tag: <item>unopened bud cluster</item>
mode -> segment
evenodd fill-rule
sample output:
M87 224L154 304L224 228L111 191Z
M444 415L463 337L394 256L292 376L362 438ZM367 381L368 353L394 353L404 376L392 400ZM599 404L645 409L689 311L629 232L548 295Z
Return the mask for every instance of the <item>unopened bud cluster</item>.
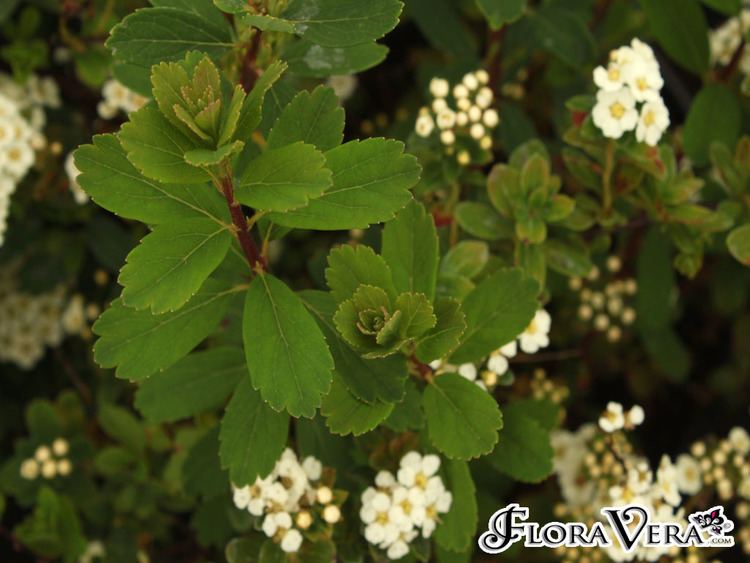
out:
M492 133L499 123L499 115L493 107L494 95L488 85L489 75L486 71L481 69L464 76L461 82L452 87L446 78L432 78L429 87L433 100L430 106L422 107L415 124L416 134L424 138L437 137L447 154L451 155L455 154L457 162L464 167L476 160L475 156L478 152L491 150L493 146Z
M45 444L38 446L33 456L24 460L21 464L20 469L20 474L23 479L30 480L35 480L41 478L48 480L54 479L58 477L66 477L71 474L73 467L72 463L67 456L69 452L69 443L63 438L57 438L49 445Z
M637 284L634 278L614 278L620 271L622 267L621 259L616 256L610 256L606 262L606 273L603 274L599 268L595 266L585 278L574 277L569 280L570 289L579 292L580 302L577 313L580 320L590 323L596 331L606 334L607 339L611 342L618 342L622 337L624 329L633 324L636 318L636 312L632 305L633 298L637 292Z

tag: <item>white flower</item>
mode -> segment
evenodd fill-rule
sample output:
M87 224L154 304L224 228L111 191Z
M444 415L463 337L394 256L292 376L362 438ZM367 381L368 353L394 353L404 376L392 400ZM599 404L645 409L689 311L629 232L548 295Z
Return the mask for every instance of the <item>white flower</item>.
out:
M592 118L594 123L602 132L605 137L616 139L620 138L624 132L633 130L636 126L638 119L638 113L635 107L635 99L628 88L622 88L612 92L601 90L597 93L597 102L592 111Z
M497 111L493 109L488 109L484 111L482 119L484 124L489 128L493 128L497 126L499 122L499 116Z
M473 139L478 140L482 138L485 134L485 130L484 126L480 123L474 123L470 129L470 135Z
M397 476L398 482L407 487L417 486L423 488L427 485L428 479L434 475L438 470L440 466L440 458L433 454L422 456L417 452L413 451L408 453L401 459L400 466Z
M75 164L74 157L74 153L70 152L66 157L64 165L64 168L68 177L69 183L69 188L77 204L82 205L88 202L89 198L85 191L81 187L77 180L80 173Z
M430 93L436 98L444 98L448 95L449 91L449 84L447 80L440 78L435 78L431 79L429 86Z
M540 349L549 346L549 339L548 335L551 327L551 318L545 309L538 309L535 315L531 322L519 337L519 342L521 350L525 353L531 354L535 353Z
M283 551L287 553L294 553L298 551L303 541L303 537L299 531L295 529L289 529L284 534L281 541L280 546Z
M477 369L475 365L471 363L466 363L458 366L458 374L470 381L475 381L477 377Z
M676 469L676 480L677 486L680 492L690 495L694 495L700 491L703 485L702 478L702 474L699 463L691 456L687 454L682 454L677 458Z
M233 501L236 507L241 510L246 509L251 499L251 494L249 486L239 487L233 487Z
M499 376L505 374L509 367L508 358L514 357L517 353L517 344L515 340L494 351L491 354L487 364L487 368Z
M453 96L458 100L468 98L469 94L468 88L462 84L457 84L453 89Z
M333 89L337 97L343 102L350 98L356 89L358 82L356 76L349 74L344 75L332 75L327 80L327 85Z
M744 455L750 453L750 436L744 428L740 427L735 427L730 430L728 437L730 444L737 453Z
M664 82L659 69L658 65L650 64L642 60L633 63L628 71L627 82L636 101L661 100L659 92L663 86Z
M319 480L322 474L322 463L318 460L312 456L308 456L303 460L302 467L308 479L312 481L316 481Z
M5 169L13 178L20 179L25 175L34 161L34 152L27 142L20 141L16 141L8 144L5 149Z
M670 123L669 113L661 98L644 103L642 107L636 130L636 139L640 142L644 142L651 146L655 146Z
M34 459L26 459L21 463L20 468L20 474L23 479L28 480L33 480L38 477L40 468L38 462Z
M292 527L292 519L289 513L285 512L277 512L266 515L261 528L268 538L276 535L279 531L284 532Z
M417 119L415 125L415 132L421 137L427 137L431 134L434 129L435 125L433 118L429 115L420 115Z
M625 82L625 77L619 65L612 63L608 67L600 66L594 69L593 74L594 83L601 89L605 91L612 92L616 91L622 88Z
M53 441L52 446L52 450L56 456L63 456L67 454L69 450L69 445L67 441L63 438L58 438Z
M436 118L437 126L441 129L449 129L455 126L456 120L456 114L453 110L446 108L438 113Z
M675 507L679 506L681 499L677 482L677 470L667 455L664 455L657 470L656 489L658 496L671 506Z
M338 506L332 504L325 507L323 513L323 518L327 523L334 524L340 520L341 514L340 510Z
M645 413L643 409L640 405L634 405L627 413L625 416L625 427L632 428L641 425L645 419Z
M62 476L68 476L72 471L72 466L71 462L67 459L62 459L57 462L56 472Z
M409 550L407 542L403 540L398 540L390 545L387 551L387 555L389 559L395 560L400 559L406 555Z
M462 83L470 90L476 90L479 86L479 82L476 76L472 73L468 73L462 78Z
M599 427L606 432L611 433L623 428L625 421L623 413L623 408L621 404L614 402L609 402L605 411L599 419Z

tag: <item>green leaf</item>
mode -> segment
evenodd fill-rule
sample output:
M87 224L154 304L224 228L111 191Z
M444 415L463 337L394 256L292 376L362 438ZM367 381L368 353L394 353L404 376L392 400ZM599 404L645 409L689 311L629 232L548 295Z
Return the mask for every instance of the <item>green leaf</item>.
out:
M336 230L356 228L365 228L371 224L388 221L413 198L408 190L418 181L420 168L415 157L403 154L404 146L400 141L372 138L362 141L351 141L325 153L328 168L333 172L333 185L320 197L310 202L307 206L282 214L273 213L269 216L274 222L287 227L326 230Z
M504 425L500 437L499 443L488 459L495 468L518 481L530 483L536 483L542 481L550 475L553 469L554 450L550 443L549 432L545 429L533 418L524 413L523 406L510 403L504 407L503 412Z
M727 237L726 242L731 254L740 262L746 266L750 266L750 224L746 224L732 230Z
M115 300L94 325L91 330L100 337L94 347L94 359L103 368L116 368L116 377L132 380L141 380L159 370L167 368L184 356L214 331L225 314L236 289L227 289L213 280L208 280L194 297L179 311L154 316L147 310L137 310L126 307L120 299Z
M232 237L227 228L206 218L197 218L158 226L126 257L127 264L122 268L118 281L124 288L121 297L124 305L137 309L149 308L155 315L179 309L197 292L211 273L220 265L229 249Z
M286 409L293 416L314 417L316 407L320 406L322 397L330 388L334 363L324 337L315 321L309 314L300 298L281 281L269 274L258 274L252 282L246 296L243 318L243 336L246 358L254 388L259 390L264 399L276 410Z
M709 62L708 27L705 16L697 0L639 0L648 21L650 29L660 45L671 58L686 69L696 74L701 75L709 69Z
M423 205L414 200L398 213L395 219L387 223L382 233L382 255L390 269L395 287L398 292L415 292L425 294L431 302L434 298L439 257L437 232L431 215L427 213Z
M401 320L401 312L392 310L392 304L386 292L377 286L361 284L350 299L340 304L333 318L337 330L349 344L359 351L367 358L373 358L384 357L394 353L404 343L399 332L399 327Z
M86 540L82 533L78 515L71 501L67 497L57 494L50 488L44 485L39 488L34 505L34 511L24 520L14 528L13 535L25 546L34 553L46 559L61 559L67 563L71 563L78 560L86 548Z
M524 277L519 269L501 269L482 281L462 302L462 308L466 316L467 328L461 339L461 344L451 357L451 361L458 364L478 360L517 337L530 323L538 307L536 298L539 288L534 280Z
M421 32L430 43L437 49L451 55L459 60L473 60L477 58L477 40L463 20L460 6L453 0L410 0L406 4L408 15L414 21Z
M411 293L407 292L399 295L396 300L395 305L396 310L401 313L401 321L399 325L399 335L405 340L417 338L422 336L436 325L437 320L434 314L432 305L427 297L421 293Z
M339 105L337 96L331 88L319 86L312 93L301 90L284 109L276 121L268 137L268 148L273 149L300 141L313 145L323 152L340 145L343 138L344 122L344 110Z
M404 397L399 402L395 404L393 410L384 423L389 428L397 432L404 432L408 430L418 430L424 425L424 417L421 405L422 396L416 385L411 379L406 382Z
M203 19L210 24L218 28L226 27L227 23L223 16L211 0L150 0L152 5L156 7L175 8L185 12L191 13Z
M449 458L466 460L481 456L490 452L498 440L498 431L502 428L503 418L497 404L491 395L472 382L456 374L444 374L436 377L424 390L422 403L427 420L427 428L430 441L439 450Z
M326 419L326 423L332 434L358 436L373 429L390 415L394 407L392 403L376 402L369 404L359 400L348 390L346 385L338 378L334 378L330 392L323 400L321 407L321 413Z
M675 274L671 265L672 249L671 244L667 237L659 232L655 227L645 236L638 255L636 268L637 272L638 291L635 298L635 307L637 314L637 327L649 329L663 328L671 324L675 290Z
M310 199L318 198L331 184L331 171L325 168L325 157L312 145L298 142L281 148L267 150L250 163L236 185L235 195L238 201L256 209L276 211L285 211L306 205Z
M585 277L592 270L593 264L590 259L584 248L558 240L547 240L543 246L547 265L550 269L567 276Z
M252 485L257 477L263 478L270 474L286 445L289 422L288 413L274 411L251 386L249 378L241 379L221 421L219 454L222 468L229 470L231 480L237 486Z
M403 4L396 0L374 0L364 3L358 0L291 0L283 14L284 18L295 22L297 30L304 38L313 43L327 47L350 47L378 39L382 37L396 26Z
M112 52L114 58L120 61L135 63L149 67L162 61L181 60L188 51L199 51L205 53L213 59L218 60L233 47L229 24L223 20L221 24L214 18L208 18L196 10L190 11L167 7L156 7L134 11L113 28L106 45ZM184 2L186 7L192 5Z
M318 323L330 348L334 361L336 373L355 397L367 403L382 402L396 402L402 399L404 392L404 385L408 378L404 357L395 356L381 359L365 359L347 343L336 329L332 319L338 305L331 295L320 291L302 291L299 295Z
M233 138L237 140L247 141L261 122L262 116L262 109L266 94L271 87L277 82L288 66L282 61L276 61L267 67L263 73L256 81L252 89L245 98L240 113L240 115Z
M684 132L684 148L686 152L697 166L702 166L709 163L709 148L713 142L720 142L733 147L740 133L741 109L736 95L725 86L718 84L709 84L700 91L691 104L685 123Z
M182 185L165 185L145 177L128 160L124 149L115 136L108 134L95 136L91 145L83 145L75 152L75 163L81 173L77 180L86 193L100 206L120 216L150 224L155 224L198 217L208 217L219 221L230 222L226 203L216 191L205 184Z
M480 9L483 13L490 24L491 28L496 30L507 24L519 19L523 14L526 8L526 0L477 0Z
M297 30L295 24L289 21L284 19L263 14L254 14L246 13L241 18L242 23L256 28L262 31L274 31L288 33L293 33Z
M470 547L478 524L478 511L475 486L467 462L449 460L445 463L444 471L446 482L446 488L452 492L453 498L450 509L442 518L442 521L435 530L435 540L442 548L453 551L462 552Z
M124 408L110 404L104 404L100 409L98 415L98 420L103 431L111 438L135 451L141 451L145 448L146 442L145 430L139 421L132 415L130 411Z
M440 264L440 270L441 274L473 278L480 274L488 262L490 254L488 246L486 242L469 240L471 241L461 241L447 251Z
M190 354L162 372L142 382L137 389L135 396L135 406L149 421L157 423L175 421L193 416L222 405L236 386L241 377L247 377L247 369L243 352L240 348L218 347Z
M246 0L213 0L214 5L222 11L226 13L239 14L247 11L248 7Z
M224 145L215 150L201 148L197 149L188 150L184 155L185 162L192 166L206 168L218 165L240 153L244 147L244 143L240 141L234 141L234 142Z
M703 4L715 10L731 16L738 14L742 6L742 0L702 0Z
M421 361L427 363L433 360L446 357L458 346L461 337L467 326L464 314L458 301L450 298L437 298L434 307L434 311L438 323L419 342L416 349L416 357Z
M531 18L537 40L542 47L568 65L578 68L593 61L596 53L596 44L593 37L586 24L576 12L561 6L560 3L549 3L541 7Z
M690 374L691 362L690 352L675 330L670 326L652 328L648 327L641 329L641 339L645 348L654 364L662 372L672 381L676 383L684 383Z
M185 153L193 149L197 148L193 141L172 125L163 114L162 115L154 105L150 104L130 114L130 121L124 124L118 136L120 141L127 152L128 159L144 176L166 183L196 183L210 180L210 176L202 169L188 164L185 160Z
M183 485L185 492L190 495L208 498L215 497L226 493L229 489L227 472L221 468L219 454L219 427L218 424L205 433L189 450L182 468Z
M550 431L560 423L560 417L561 407L553 402L549 399L540 399L526 398L524 399L517 399L513 401L514 407L521 411L523 415L534 419L545 430Z
M479 238L492 241L504 238L512 238L513 234L512 225L503 219L488 205L484 203L471 201L465 201L458 204L455 211L456 220L463 230L472 235Z
M326 280L335 301L339 303L352 297L360 285L365 284L374 286L385 290L389 297L395 298L396 293L389 268L384 259L373 251L370 247L363 245L343 245L332 250L328 256L328 267L325 271Z
M320 78L335 75L359 73L380 64L386 57L389 51L387 47L374 43L368 42L344 48L338 47L325 47L303 40L299 40L289 44L283 51L282 56L288 63L290 72L296 75L304 77L316 77Z

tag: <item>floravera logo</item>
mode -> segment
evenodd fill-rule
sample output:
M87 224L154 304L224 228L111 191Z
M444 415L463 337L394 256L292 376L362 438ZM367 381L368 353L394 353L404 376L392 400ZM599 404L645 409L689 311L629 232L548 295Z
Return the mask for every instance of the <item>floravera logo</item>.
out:
M617 545L628 554L638 547L730 547L734 545L734 538L726 534L734 528L734 523L725 516L723 507L716 506L706 511L696 512L689 516L687 525L677 522L654 522L647 507L635 504L616 507L603 507L600 511L604 519L589 526L580 522L549 522L543 525L529 521L529 508L512 503L494 513L489 521L488 530L479 537L478 544L481 550L489 554L500 554L522 539L524 547L590 547L609 548Z

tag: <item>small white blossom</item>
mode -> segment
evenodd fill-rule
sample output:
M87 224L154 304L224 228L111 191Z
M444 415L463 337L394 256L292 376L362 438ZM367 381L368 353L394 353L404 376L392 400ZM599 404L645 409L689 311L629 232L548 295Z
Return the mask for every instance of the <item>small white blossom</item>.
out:
M691 456L687 454L683 454L677 457L676 470L676 481L679 491L688 495L693 495L697 493L701 490L703 483L702 478L702 474L699 463Z
M519 342L521 350L525 353L531 354L535 353L540 349L549 346L549 333L551 326L551 318L548 312L543 309L538 309L535 315L531 322L519 337Z
M620 138L624 132L633 130L636 126L638 118L638 112L635 108L635 99L629 89L623 87L619 90L611 91L600 90L597 95L597 102L592 112L593 123L601 130L605 137L616 139Z
M636 129L636 139L640 142L644 142L651 146L655 146L658 142L670 124L669 113L666 107L662 101L659 99L646 102L641 109L641 111Z
M609 433L614 432L623 428L625 423L622 404L614 402L609 402L605 411L599 419L599 425L602 430Z

